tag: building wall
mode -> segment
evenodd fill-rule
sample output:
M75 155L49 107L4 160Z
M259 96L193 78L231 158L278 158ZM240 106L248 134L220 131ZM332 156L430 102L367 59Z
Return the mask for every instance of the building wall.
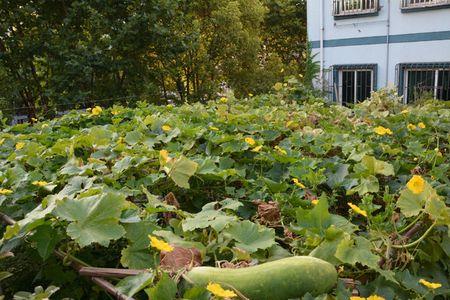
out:
M324 66L326 70L334 65L353 64L378 64L378 88L396 83L396 66L401 63L417 63L450 62L450 8L418 11L403 13L400 8L400 0L392 0L390 12L390 28L389 61L387 56L388 10L388 0L380 0L381 8L378 15L334 20L333 14L333 0L323 0L324 6ZM317 60L319 59L320 21L320 0L308 0L308 34L313 46L313 53L317 53Z

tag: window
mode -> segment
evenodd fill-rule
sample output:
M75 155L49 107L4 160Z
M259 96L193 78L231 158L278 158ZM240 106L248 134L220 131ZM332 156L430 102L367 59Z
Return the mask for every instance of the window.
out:
M450 6L450 0L402 0L401 2L401 6L402 10L411 10L419 8L421 9L426 8L437 8L441 7Z
M430 97L441 100L450 101L450 63L443 63L441 64L406 64L400 66L399 89L400 94L404 96L405 103L411 103L422 97Z
M335 18L344 17L357 16L371 14L377 14L379 9L379 0L333 0L333 14Z
M376 65L345 65L341 66L333 66L334 80L334 99L343 105L348 106L365 100L369 98L371 93L376 87Z

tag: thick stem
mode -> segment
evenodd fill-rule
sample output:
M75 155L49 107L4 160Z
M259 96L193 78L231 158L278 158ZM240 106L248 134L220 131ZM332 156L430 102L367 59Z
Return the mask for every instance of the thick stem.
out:
M391 247L398 249L409 248L413 247L417 245L424 240L427 236L434 228L436 224L437 223L433 223L423 235L417 240L411 243L404 245L391 245ZM418 225L420 224L415 224Z

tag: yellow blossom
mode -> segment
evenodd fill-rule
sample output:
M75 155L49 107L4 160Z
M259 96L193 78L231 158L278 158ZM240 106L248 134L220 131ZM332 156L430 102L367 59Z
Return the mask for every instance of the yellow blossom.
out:
M383 136L386 135L391 135L394 133L388 128L386 128L382 126L379 126L375 128L374 131L376 133L379 135Z
M0 191L0 195L8 195L13 193L13 191L8 189L5 189L1 188Z
M39 120L35 118L31 118L31 120L33 123L38 121Z
M169 152L166 150L160 150L160 156L166 164L167 163L172 159L169 156Z
M356 205L353 205L355 204L349 202L348 204L350 207L354 212L363 216L366 217L368 216L366 211L364 210L363 210Z
M426 127L426 125L422 122L420 122L420 124L419 122L417 126L422 129L425 129Z
M47 183L49 182L43 181L33 181L32 184L39 187L43 187L49 184Z
M235 292L231 290L227 290L223 289L221 285L216 283L209 283L207 286L207 290L213 294L215 296L223 298L230 298L237 297L236 293Z
M319 200L317 199L315 199L310 202L315 206L319 204Z
M92 116L96 116L100 115L103 110L100 106L94 106L96 107L92 108L91 116L92 114Z
M277 91L281 91L283 88L283 84L281 82L277 82L274 86L273 88Z
M295 122L291 120L289 121L287 121L285 126L288 128L290 128L290 126Z
M298 180L300 179L294 178L293 177L292 182L298 187L304 189L307 187Z
M368 300L384 300L386 299L382 297L377 295L372 295L366 298Z
M117 110L112 110L111 112L112 116L113 114L114 116L119 114L120 112Z
M172 130L171 126L167 125L163 125L162 128L162 129L164 132L168 132Z
M412 192L415 194L420 194L424 191L425 187L425 181L422 177L418 175L414 175L407 184L407 188Z
M403 111L402 109L401 114L406 114L410 112L406 109L404 110Z
M249 137L247 137L246 139L245 137L245 142L248 144L252 146L256 144L256 142L253 138Z
M20 150L24 148L25 144L24 142L18 142L17 144L16 142L15 148L16 150Z
M168 252L172 252L174 249L171 245L162 240L160 240L157 238L153 236L149 235L150 243L150 245L160 251Z
M263 147L261 144L260 146L258 146L252 149L251 151L254 152L260 152Z
M228 102L228 98L224 97L223 97L219 99L219 102L222 103L227 103Z
M212 126L210 126L209 129L215 131L219 131L219 128Z
M283 155L287 155L287 151L278 146L276 146L273 148L279 152L279 153Z
M417 129L416 125L410 123L410 124L407 125L408 130L412 131Z
M424 279L420 279L419 282L421 284L430 289L437 289L443 286L442 285L441 283L433 283L428 281Z
M251 93L248 94L249 97L253 97L254 95Z
M41 128L44 129L44 128L48 128L49 126L49 125L45 123L43 124L42 124Z
M366 300L366 298L357 296L352 296L351 295L350 300Z

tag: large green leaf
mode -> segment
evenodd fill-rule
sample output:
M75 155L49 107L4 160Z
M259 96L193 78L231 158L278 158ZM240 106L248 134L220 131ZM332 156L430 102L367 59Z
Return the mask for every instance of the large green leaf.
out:
M222 230L230 223L236 220L236 217L227 215L224 211L220 210L215 210L214 206L218 203L214 202L208 204L203 207L202 211L196 214L192 217L185 219L182 223L182 227L184 231L192 231L196 229L201 229L211 227L218 232Z
M116 285L116 289L123 294L129 297L133 296L140 291L144 289L149 285L151 284L154 278L154 274L150 272L142 272L144 273L134 276L130 276L123 279Z
M236 241L237 241L236 246L237 247L251 253L255 252L259 249L266 249L276 244L275 239L275 231L266 227L256 224L250 221L246 220L238 223L234 223L224 230L224 235Z
M56 245L61 239L56 230L49 225L43 225L38 227L36 231L31 238L31 239L36 245L37 250L40 256L45 260L51 255Z
M163 273L162 277L155 286L151 288L146 290L146 293L149 295L149 299L167 300L171 300L176 299L177 289L177 285L167 274Z
M79 199L65 199L59 202L55 212L57 216L70 222L67 228L68 235L72 238L82 247L95 243L108 247L110 240L115 240L121 238L125 232L124 228L119 223L120 215L125 203L125 197L118 193L109 192Z
M167 163L163 168L169 177L179 186L183 188L190 188L189 181L190 177L195 174L195 173L199 165L195 162L190 160L183 156L179 157L181 158L174 159Z

